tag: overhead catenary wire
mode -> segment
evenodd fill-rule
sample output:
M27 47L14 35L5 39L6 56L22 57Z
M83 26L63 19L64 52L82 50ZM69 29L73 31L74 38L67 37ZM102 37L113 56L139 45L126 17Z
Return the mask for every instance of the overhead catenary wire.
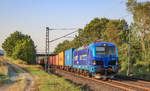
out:
M72 36L68 36L76 32L78 32L78 30L77 30L75 31L74 31L65 35L58 38L56 38L47 42L50 42L48 43L53 42L62 38L75 38ZM48 30L68 30L81 29L79 28L58 28L54 29L52 28ZM108 27L111 28L113 27ZM92 38L91 36L90 38Z
M53 42L62 38L74 38L69 36L70 35L74 33L79 31L77 30L75 31L74 31L65 35L58 38L52 39L54 40L47 41L50 42L48 43ZM52 30L64 30L62 29L66 30L69 30L74 29L76 28L63 28L61 29L49 29ZM110 27L109 26L109 28L110 28ZM67 37L68 36L70 37Z
M61 37L48 41L47 40L48 43L53 42L62 38L75 38L73 37L67 37L67 36L72 34L78 31L79 30L75 30L77 31L74 31ZM79 29L81 28L50 28L46 27L50 30L70 30ZM122 17L127 17L128 15L124 16Z
M79 28L77 28L51 28L48 30L75 30Z
M50 41L48 41L49 43L60 39L70 35L76 32L78 32L78 30L77 30L75 31L74 31L65 35L58 38L54 39Z

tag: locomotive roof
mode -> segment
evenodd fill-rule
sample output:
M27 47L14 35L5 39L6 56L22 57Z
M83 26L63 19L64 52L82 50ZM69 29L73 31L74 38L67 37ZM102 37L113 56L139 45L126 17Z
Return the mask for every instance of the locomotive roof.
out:
M114 46L115 46L115 44L110 42L95 42L91 44L88 46L95 44L101 43L102 44L108 44Z
M112 46L115 46L115 44L110 42L95 42L93 43L92 43L87 46L83 46L76 49L74 50L77 51L82 50L87 48L93 45L101 43L102 44L108 44Z

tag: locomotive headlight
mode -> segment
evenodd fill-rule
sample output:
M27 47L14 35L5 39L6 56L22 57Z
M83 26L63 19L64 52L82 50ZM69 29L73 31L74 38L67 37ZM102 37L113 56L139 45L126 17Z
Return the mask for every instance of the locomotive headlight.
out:
M93 64L94 65L96 65L96 61L94 59Z

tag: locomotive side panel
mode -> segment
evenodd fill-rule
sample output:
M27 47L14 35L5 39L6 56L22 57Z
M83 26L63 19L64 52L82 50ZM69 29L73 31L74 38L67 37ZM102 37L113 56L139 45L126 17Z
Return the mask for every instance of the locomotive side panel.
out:
M73 57L73 67L76 68L81 69L88 70L89 66L88 53L88 49L82 49L84 50L75 51Z

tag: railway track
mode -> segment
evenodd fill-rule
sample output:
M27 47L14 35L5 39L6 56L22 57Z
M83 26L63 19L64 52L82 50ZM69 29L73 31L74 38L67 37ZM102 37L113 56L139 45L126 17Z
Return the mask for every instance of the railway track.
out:
M146 90L149 90L150 86L150 81L146 80L138 79L139 78L127 77L122 77L117 79L115 79L121 82L124 81L124 82L127 81L129 81L127 82L131 84L129 85L133 85L133 83L135 87L135 85L139 86L137 85L141 86L139 88L141 87Z
M145 84L150 84L150 82L139 80L137 82Z
M104 84L105 84L112 87L117 88L121 90L128 91L150 91L150 86L149 88L147 87L141 86L134 84L123 81L113 80L108 80L106 81L93 78L89 77L74 73L66 71L59 69L56 70L61 71L75 76L89 80ZM139 81L135 81L141 84L144 84L142 83L146 84L150 84L150 82L149 82L138 80Z
M131 77L123 76L122 78L121 76L119 80L124 80L122 79L126 80L137 81L135 82L146 84L150 84L150 80L148 81L145 80L145 82L143 78L143 80L141 79Z
M145 91L150 91L150 88L140 86L133 84L125 82L113 80L109 80L111 81L115 83L116 83L128 86L130 88L134 88L140 91L142 90Z

